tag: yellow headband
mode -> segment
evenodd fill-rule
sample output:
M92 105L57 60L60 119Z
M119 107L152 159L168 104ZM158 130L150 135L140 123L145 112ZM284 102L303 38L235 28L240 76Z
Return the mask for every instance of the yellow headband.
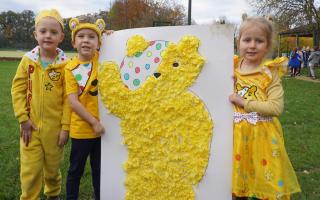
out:
M72 18L69 22L69 26L72 32L72 41L74 41L74 39L76 32L82 29L89 29L95 31L97 33L99 41L100 41L102 32L105 28L105 23L103 19L99 19L94 23L96 24L90 23L80 23L78 19L76 18Z
M37 25L41 19L45 18L46 17L51 17L58 21L62 28L62 30L64 30L64 26L63 19L59 13L56 9L51 9L49 10L44 10L40 11L40 13L36 16L35 21L35 26L37 26Z

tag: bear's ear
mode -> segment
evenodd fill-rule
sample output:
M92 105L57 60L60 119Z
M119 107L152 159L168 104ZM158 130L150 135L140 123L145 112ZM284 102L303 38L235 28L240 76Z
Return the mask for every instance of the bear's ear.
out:
M100 19L98 19L98 21L97 19L95 23L100 31L101 32L104 30L106 25L105 24L104 20Z
M127 56L131 57L138 53L142 53L149 45L149 42L145 40L143 36L139 35L133 35L127 42Z
M252 86L251 88L250 86L249 92L254 93L257 91L257 87L256 86Z
M79 24L79 20L76 18L72 18L69 22L69 27L72 32Z
M178 44L178 47L179 51L183 51L188 53L192 53L197 52L198 49L200 44L200 40L196 37L192 35L188 35L183 37L182 38Z
M242 86L238 83L236 85L236 90L238 91L242 90Z

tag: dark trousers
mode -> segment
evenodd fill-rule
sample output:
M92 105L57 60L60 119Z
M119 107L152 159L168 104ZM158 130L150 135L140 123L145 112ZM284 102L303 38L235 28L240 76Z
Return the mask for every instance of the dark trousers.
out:
M92 177L92 182L94 190L96 200L100 200L100 180L101 146L101 138L87 139L76 139L72 138L71 141L72 142L70 158L70 164L67 179L66 189L67 193L67 200L78 200L79 188L80 180L83 174L87 158L90 154L90 161Z

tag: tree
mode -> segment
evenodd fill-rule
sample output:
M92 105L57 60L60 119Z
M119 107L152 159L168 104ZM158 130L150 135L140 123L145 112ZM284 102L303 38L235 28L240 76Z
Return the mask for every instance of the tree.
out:
M184 6L177 4L172 0L115 0L112 5L109 14L109 21L112 25L111 29L117 30L127 28L148 27L153 26L153 21L162 22L168 22L173 25L180 25L184 23L185 16L184 11Z
M313 32L314 40L314 45L319 46L320 22L320 0L248 0L250 4L257 9L258 14L266 14L264 15L272 14L275 18L282 28L292 28L297 27L302 25L306 25L310 26Z
M12 11L2 12L0 14L0 33L3 43L1 41L1 47L6 47L10 46L12 48L30 48L34 45L33 39L33 35L32 35L34 23L34 14L31 10L26 10L20 13L16 13Z

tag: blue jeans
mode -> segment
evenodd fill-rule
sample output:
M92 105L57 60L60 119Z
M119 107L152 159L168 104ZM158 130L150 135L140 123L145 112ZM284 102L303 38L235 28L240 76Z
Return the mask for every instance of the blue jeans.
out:
M72 138L71 141L72 142L70 158L70 164L67 179L66 189L67 193L67 200L78 200L79 188L80 180L83 174L86 162L88 156L90 156L90 161L92 178L92 182L94 190L96 200L100 200L100 184L101 150L101 138L87 139L76 139Z

